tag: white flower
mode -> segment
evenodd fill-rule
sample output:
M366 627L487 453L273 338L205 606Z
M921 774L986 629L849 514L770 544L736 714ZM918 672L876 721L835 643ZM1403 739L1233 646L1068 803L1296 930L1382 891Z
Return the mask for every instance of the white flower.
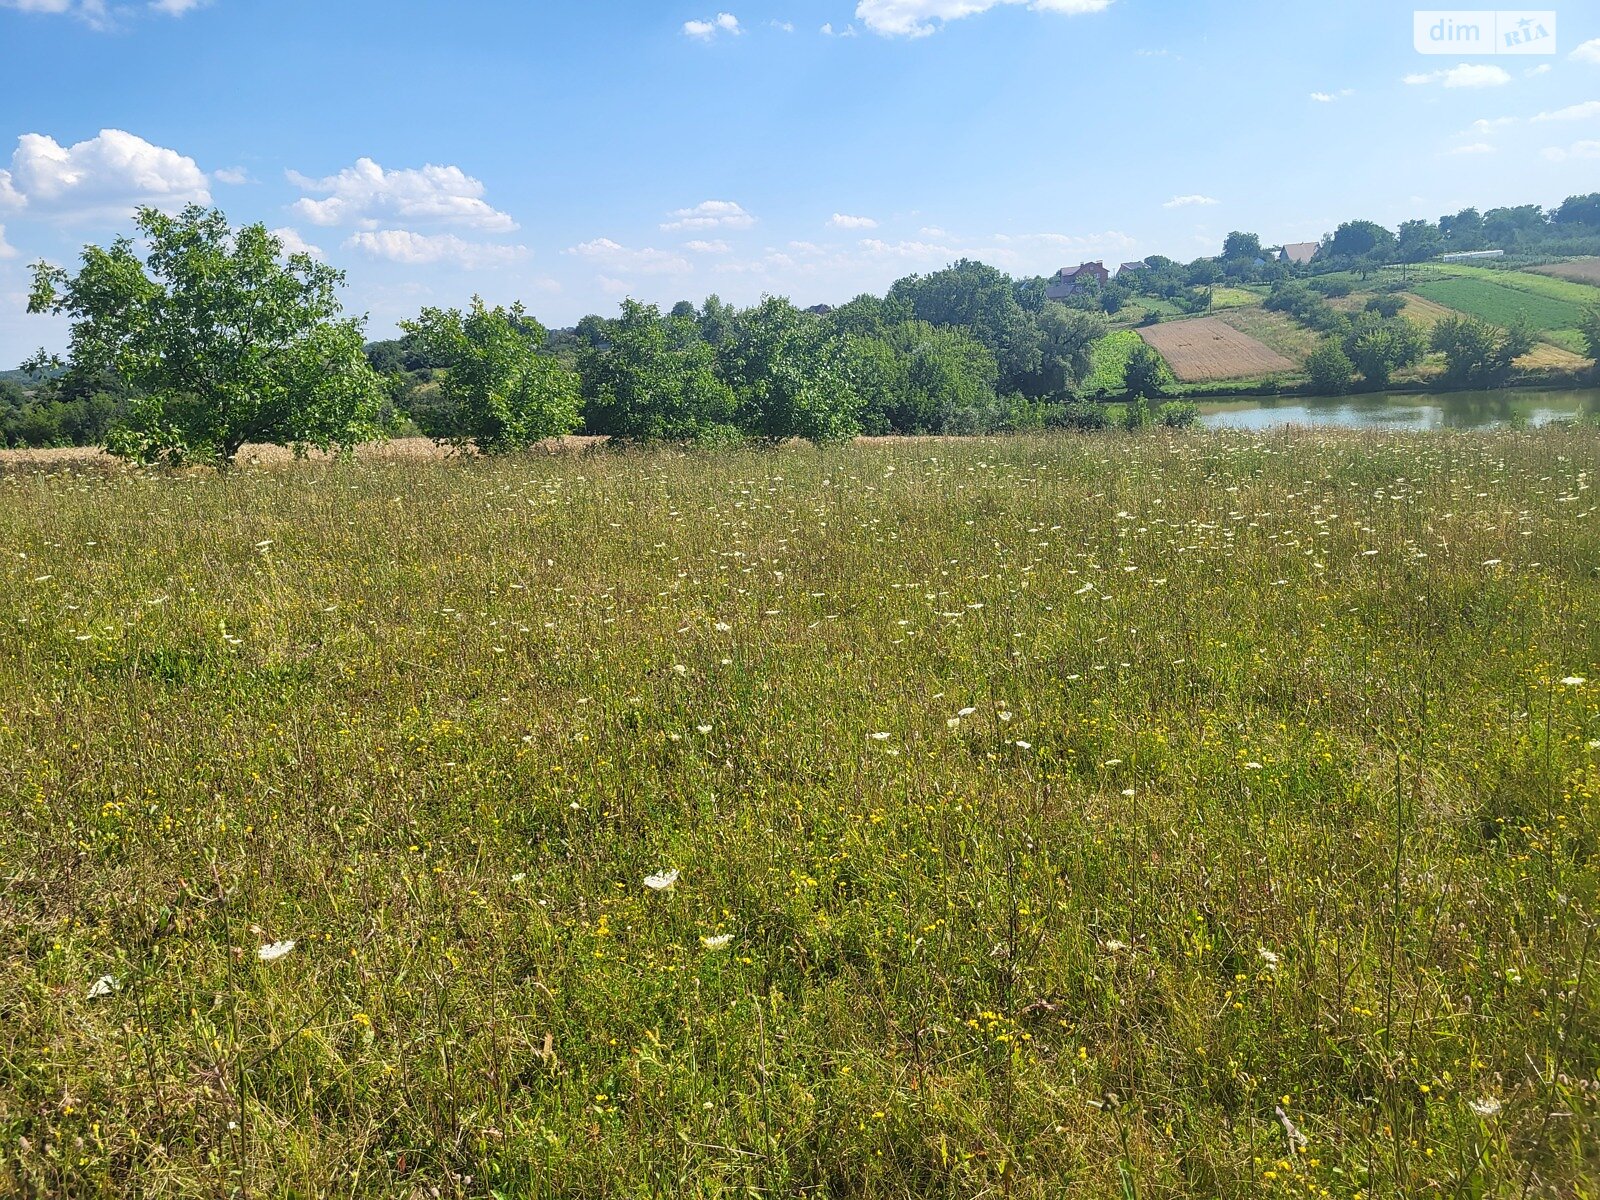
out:
M947 728L952 731L957 730L961 727L961 720L958 716L947 719Z
M1589 681L1584 677L1576 676L1569 676L1564 678L1560 681L1563 686L1576 688L1582 686Z
M272 962L282 958L292 951L297 944L295 940L285 940L262 946L258 949L258 958L264 962Z
M511 876L511 883L518 884L524 882L527 877L526 873L516 873Z
M1264 962L1268 970L1275 973L1278 968L1280 960L1278 955L1274 952L1265 948L1258 948L1258 955Z
M1244 764L1245 769L1249 770L1258 771L1263 770L1264 768L1263 764L1259 762L1251 761Z
M880 742L887 741L891 738L891 734L887 732L872 732L869 736L871 740Z
M1013 718L1013 714L1008 711L1002 711L997 714L998 719L1002 722L1010 722Z
M688 672L688 668L682 664L674 664L672 668L672 672L680 676L685 676Z
M703 947L708 950L719 950L724 949L732 943L733 938L731 934L723 934L714 936L702 936L700 940Z
M647 876L643 881L646 888L655 891L662 892L671 890L681 877L678 869L672 869L664 872Z
M957 715L958 718L966 718L972 716L977 712L977 708L968 707L960 710Z
M732 632L732 626L725 622L720 621L714 624L714 630L721 633Z
M108 974L101 977L94 982L87 993L87 999L92 1000L108 997L120 987L114 976Z
M711 733L713 728L711 725L698 725L696 728L697 733L703 736Z
M1126 943L1116 940L1109 940L1104 943L1104 950L1114 953L1123 951L1128 948Z
M1482 1100L1472 1101L1468 1103L1473 1112L1482 1118L1491 1118L1499 1114L1503 1107L1501 1101L1492 1097L1487 1097Z

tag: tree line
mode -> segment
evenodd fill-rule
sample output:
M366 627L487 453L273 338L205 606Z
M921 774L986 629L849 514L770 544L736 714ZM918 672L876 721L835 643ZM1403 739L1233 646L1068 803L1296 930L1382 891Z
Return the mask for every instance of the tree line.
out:
M521 307L426 308L394 339L364 345L361 322L344 315L336 295L344 274L303 254L291 254L260 224L233 229L221 212L193 206L174 216L141 208L132 237L85 249L75 273L42 263L36 267L29 311L66 315L72 328L66 357L42 353L25 365L33 388L0 377L0 445L99 444L134 461L229 461L246 441L337 451L386 434L413 432L490 453L576 432L636 441L837 440L859 434L957 434L1107 423L1094 399L1127 399L1130 421L1193 419L1183 406L1149 412L1172 382L1158 354L1139 343L1109 397L1090 384L1095 350L1113 320L1146 322L1207 309L1215 286L1231 282L1273 285L1269 303L1326 336L1309 368L1329 389L1382 385L1430 347L1387 296L1355 316L1334 311L1317 276L1502 241L1528 253L1600 253L1600 194L1571 198L1549 213L1531 205L1406 223L1394 232L1367 220L1347 222L1323 239L1315 262L1297 267L1245 231L1229 233L1220 255L1182 263L1156 254L1109 280L1052 300L1046 277L1015 278L969 259L831 308L803 311L777 296L742 310L713 297L669 309L627 300L614 318L590 315L571 329L549 331ZM1453 380L1480 384L1504 373L1526 334L1464 319L1442 323L1431 346L1446 353Z

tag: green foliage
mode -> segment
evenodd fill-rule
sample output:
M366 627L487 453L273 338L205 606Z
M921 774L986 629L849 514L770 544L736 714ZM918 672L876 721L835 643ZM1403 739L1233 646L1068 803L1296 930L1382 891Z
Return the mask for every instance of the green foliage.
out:
M1139 399L1159 397L1174 382L1172 372L1161 355L1141 339L1140 344L1132 349L1127 361L1125 376L1125 391L1128 396Z
M1111 411L1106 405L1085 401L1075 401L1055 406L1048 413L1045 424L1047 428L1068 429L1087 432L1109 429L1111 422Z
M1162 426L1171 429L1188 429L1198 424L1200 419L1200 410L1195 404L1184 401L1169 401L1159 406L1155 413L1155 421Z
M1127 387L1127 368L1129 360L1136 348L1146 344L1139 334L1131 330L1110 332L1095 343L1092 351L1090 368L1079 388L1080 394L1090 397L1110 397L1124 394Z
M1585 310L1580 327L1580 332L1584 340L1585 349L1589 358L1596 361L1596 365L1600 368L1600 303Z
M1418 284L1414 290L1424 297L1446 307L1493 324L1506 326L1519 318L1525 319L1537 331L1577 329L1582 319L1582 305L1574 300L1541 294L1509 285L1509 280L1492 277L1487 272L1480 274L1455 276L1435 279ZM1546 280L1545 284L1558 285L1566 281ZM1580 288L1584 285L1568 284L1572 288Z
M1128 432L1136 432L1150 426L1153 419L1149 405L1144 395L1137 395L1123 406L1120 423L1122 429Z
M422 431L440 442L473 446L481 453L505 452L572 432L579 424L577 379L560 364L540 353L547 332L519 306L489 309L475 296L469 310L425 308L417 320L403 324L423 357L442 366L439 407Z
M1331 260L1353 260L1356 265L1363 267L1374 266L1391 259L1395 256L1398 246L1396 235L1386 228L1371 221L1359 220L1342 223L1324 246L1322 253Z
M724 442L738 433L737 402L732 388L718 375L715 349L703 338L698 321L687 317L662 317L658 308L631 300L623 301L620 317L607 324L602 341L583 350L579 361L586 429L591 433L638 441ZM709 299L706 309L721 321L720 300Z
M134 222L147 248L142 263L132 238L120 238L109 248L86 246L76 275L40 262L35 269L30 312L67 315L72 321L70 361L74 372L116 375L135 395L106 441L111 452L143 462L201 460L227 465L246 441L345 450L372 436L383 387L364 357L360 321L343 319L336 291L344 276L300 253L284 259L282 243L259 224L232 230L222 213L191 206L175 218L151 208L140 208Z
M1355 367L1339 340L1331 337L1324 339L1307 360L1307 369L1312 387L1317 394L1333 396L1347 393L1350 389Z
M1362 312L1349 322L1342 338L1343 351L1370 389L1380 389L1388 385L1395 371L1419 363L1427 352L1426 339L1418 326L1403 317L1384 318L1375 312Z
M846 440L861 431L857 416L859 402L850 378L848 344L826 321L801 312L785 299L769 296L754 308L740 313L718 353L720 373L738 400L738 424L746 434L772 442L798 438L821 444Z
M882 337L853 338L850 342L850 372L860 404L860 418L867 433L940 434L983 423L979 414L991 414L996 403L998 370L992 354L962 329L932 326L924 322L908 322L887 330Z
M1368 301L1365 306L1366 311L1375 313L1384 318L1392 318L1398 316L1407 304L1405 297L1391 293L1375 296Z
M1457 386L1492 387L1503 383L1516 359L1528 353L1535 343L1534 332L1525 321L1514 321L1510 327L1500 328L1473 316L1451 316L1438 323L1431 333L1431 349L1444 354L1446 361L1446 380Z

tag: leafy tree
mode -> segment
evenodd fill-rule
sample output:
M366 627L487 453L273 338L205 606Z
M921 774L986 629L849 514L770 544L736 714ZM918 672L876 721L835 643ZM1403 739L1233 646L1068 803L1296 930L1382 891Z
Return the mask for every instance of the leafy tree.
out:
M695 318L697 310L694 304L687 300L681 300L674 305L669 314L673 320L686 320Z
M1495 208L1483 213L1484 234L1492 245L1509 251L1537 244L1546 232L1546 219L1540 205L1522 205L1524 206Z
M1582 317L1580 329L1585 341L1589 358L1596 361L1596 367L1600 370L1600 303L1588 308Z
M1450 316L1436 325L1431 336L1432 349L1444 353L1446 360L1446 380L1457 386L1492 387L1503 382L1516 360L1529 352L1534 345L1535 336L1530 326L1521 318L1505 329L1471 316Z
M488 308L475 296L469 311L425 307L418 319L402 326L415 339L421 353L445 366L440 386L441 405L423 431L433 437L459 445L472 444L483 454L523 448L535 442L571 433L578 426L578 389L575 377L554 360L539 353L547 335L543 327L527 315L522 306Z
M1037 369L1020 380L1020 390L1025 395L1035 397L1064 397L1092 372L1094 345L1107 334L1107 322L1098 314L1074 310L1050 301L1035 318L1039 356ZM1004 381L998 387L1004 391Z
M342 318L336 291L344 275L300 253L284 258L282 242L258 223L233 231L221 212L190 206L175 218L152 208L139 208L134 222L148 247L142 262L131 237L120 238L109 248L86 246L77 275L41 262L35 268L29 312L65 314L72 319L70 358L74 371L115 376L137 395L106 440L113 453L143 461L197 459L228 465L246 441L283 444L294 448L347 449L373 436L383 386L364 358L360 321ZM42 353L29 366L41 370L58 361Z
M1482 249L1486 245L1483 217L1476 208L1467 208L1452 216L1442 216L1439 221L1440 232L1450 251L1465 252Z
M1591 229L1600 229L1600 191L1584 195L1568 197L1551 216L1552 222L1562 226L1579 226Z
M999 366L1001 391L1027 391L1026 382L1040 371L1042 362L1038 322L1017 301L1010 278L992 266L963 259L949 268L924 276L911 276L895 283L887 300L909 303L912 318L938 326L963 326L994 355Z
M1421 361L1426 349L1422 333L1417 326L1403 317L1384 318L1373 312L1362 312L1351 322L1343 338L1343 350L1370 389L1382 389L1388 385L1395 371Z
M834 310L828 318L835 330L842 335L866 337L881 337L889 328L912 319L912 307L904 298L885 300L869 294L862 294Z
M820 444L848 439L861 431L857 418L858 400L849 375L847 346L828 322L813 319L782 298L768 297L757 307L740 313L718 355L722 377L733 389L739 404L739 425L747 433L773 442L801 438Z
M1306 361L1311 384L1315 392L1324 395L1342 395L1349 391L1356 368L1338 340L1327 337Z
M1126 369L1126 389L1128 397L1140 399L1160 397L1173 378L1164 359L1156 350L1142 340L1130 353Z
M1397 250L1400 260L1407 263L1418 263L1433 257L1441 251L1444 242L1439 227L1431 221L1420 219L1405 221L1400 225L1397 243Z
M1222 257L1224 261L1243 260L1251 262L1258 258L1264 257L1260 238L1257 234L1235 231L1228 234L1223 245Z
M579 358L586 428L592 433L639 441L720 441L738 437L734 391L718 376L715 350L700 336L700 324L688 318L662 317L657 307L624 300L620 317L609 323L605 346L589 346Z
M1362 261L1373 264L1384 262L1393 257L1398 245L1396 235L1383 226L1367 220L1357 220L1341 224L1323 248L1330 257Z
M1399 315L1408 302L1403 296L1391 293L1372 297L1365 306L1365 311L1373 312L1384 318L1392 318Z

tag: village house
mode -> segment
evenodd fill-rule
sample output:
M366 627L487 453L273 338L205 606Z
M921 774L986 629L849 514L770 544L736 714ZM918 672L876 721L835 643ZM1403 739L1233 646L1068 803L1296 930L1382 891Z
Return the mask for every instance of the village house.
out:
M1092 281L1103 287L1110 281L1110 273L1101 261L1085 263L1070 271L1064 268L1053 277L1047 289L1046 298L1053 300L1061 300L1073 295L1085 287Z
M1280 261L1296 265L1308 265L1315 257L1319 249L1319 243L1313 242L1284 244L1280 254Z

